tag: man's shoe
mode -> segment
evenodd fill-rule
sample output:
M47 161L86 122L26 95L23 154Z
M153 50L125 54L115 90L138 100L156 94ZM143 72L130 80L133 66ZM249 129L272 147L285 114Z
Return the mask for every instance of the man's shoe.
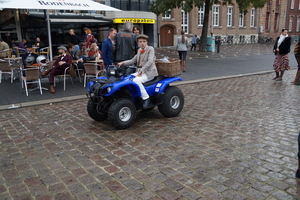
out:
M149 98L143 101L143 106L144 108L148 106L149 106L150 102L150 99Z
M50 92L51 93L53 94L57 92L54 90L54 86L52 85L50 85L50 90L49 88Z

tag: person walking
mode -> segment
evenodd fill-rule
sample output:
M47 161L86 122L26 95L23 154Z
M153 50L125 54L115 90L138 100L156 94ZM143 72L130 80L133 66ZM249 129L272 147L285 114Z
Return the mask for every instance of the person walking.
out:
M185 33L182 29L181 34L182 35L177 38L177 43L174 50L176 54L176 49L178 52L180 61L181 69L184 73L186 70L186 58L188 47L188 39L185 35Z
M136 34L132 33L133 27L133 23L131 22L125 22L124 25L123 31L117 33L116 38L116 47L115 58L116 62L120 62L125 60L129 60L133 58L136 55L137 51L137 47Z
M294 83L295 84L300 75L300 40L298 40L298 42L295 46L294 50L294 54L298 65L298 69L296 75L294 79L291 83Z
M289 62L288 54L290 51L291 42L291 38L288 35L288 30L286 29L282 29L282 31L281 35L277 38L274 46L273 51L275 54L275 58L274 62L273 67L275 71L276 75L272 80L281 81L285 70L289 70L290 69Z
M108 37L103 41L102 46L102 57L104 64L106 72L106 77L109 78L109 76L108 67L113 64L113 54L115 42L114 40L117 33L116 29L112 28L109 30Z
M192 41L191 42L192 46L191 47L191 52L193 49L193 47L195 52L196 48L197 40L197 35L194 35L194 37L192 37Z

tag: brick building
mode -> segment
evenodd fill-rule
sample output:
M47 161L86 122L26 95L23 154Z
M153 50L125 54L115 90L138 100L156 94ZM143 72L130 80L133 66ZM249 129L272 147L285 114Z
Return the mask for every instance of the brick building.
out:
M235 44L244 43L257 42L258 37L258 33L260 9L249 8L248 12L244 15L240 15L240 11L235 1L233 3L225 6L223 6L221 2L218 4L214 4L210 13L208 36L212 35L218 37L230 39L230 43L231 42ZM162 15L158 17L159 24L160 42L160 46L173 46L178 35L180 35L180 31L183 30L186 32L187 36L191 37L194 35L200 36L202 32L203 23L204 15L204 7L200 8L195 7L191 12L187 13L180 9L172 9L168 14Z
M268 0L268 1L264 8L261 9L260 26L260 33L262 36L266 36L270 37L274 39L279 36L283 28L287 28L290 32L288 34L292 37L292 41L298 40L300 32L300 0Z
M300 0L289 0L287 4L287 9L286 22L285 20L286 25L285 27L289 30L289 34L292 38L292 41L298 40L299 39L300 29Z

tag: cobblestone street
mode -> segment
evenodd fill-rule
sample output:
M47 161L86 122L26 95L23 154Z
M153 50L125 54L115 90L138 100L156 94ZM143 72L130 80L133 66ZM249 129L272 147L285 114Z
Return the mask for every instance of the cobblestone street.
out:
M272 80L274 74L256 75L183 85L179 85L185 95L185 105L181 114L175 118L165 118L155 109L149 112L139 112L134 125L126 130L116 130L106 122L100 123L93 121L86 113L86 99L0 111L0 172L0 199L30 200L70 199L91 200L95 199L106 200L116 199L127 200L144 199L161 200L232 199L237 200L250 199L287 200L300 198L300 183L294 178L297 165L297 138L300 127L300 109L299 105L300 87L289 84L295 74L295 70L286 73L283 82Z

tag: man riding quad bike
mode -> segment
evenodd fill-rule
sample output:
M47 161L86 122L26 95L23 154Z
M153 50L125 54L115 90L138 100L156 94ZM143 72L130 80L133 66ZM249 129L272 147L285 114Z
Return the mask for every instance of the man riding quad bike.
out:
M182 79L178 77L167 77L158 75L155 65L155 61L154 48L147 45L148 36L142 35L137 37L140 48L136 56L130 60L118 63L119 66L126 65L124 66L119 68L115 67L110 67L109 70L110 78L100 77L89 82L88 87L88 94L89 99L87 107L87 111L91 118L97 121L102 121L108 119L112 126L118 129L124 129L131 126L136 116L136 110L151 110L157 105L161 114L167 117L176 117L181 111L184 104L184 97L182 91L178 88L174 86L170 86L170 83L177 81L181 81ZM127 65L131 65L136 64L140 66L135 66L125 67Z

